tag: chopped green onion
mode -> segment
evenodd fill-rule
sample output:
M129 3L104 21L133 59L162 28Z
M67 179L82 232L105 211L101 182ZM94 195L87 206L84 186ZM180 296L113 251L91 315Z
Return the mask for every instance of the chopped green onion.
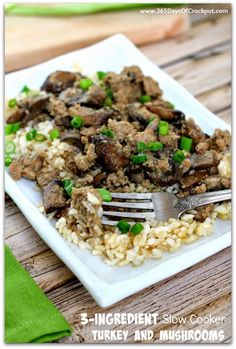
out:
M103 80L104 78L107 74L107 73L102 71L98 71L97 74L99 80Z
M152 115L148 121L148 124L152 123L156 118L156 115Z
M17 100L15 99L10 99L8 102L8 107L10 108L14 108L17 104Z
M127 234L129 232L131 225L127 222L124 220L120 220L117 224L118 229L120 230L122 234Z
M32 130L26 133L26 139L27 141L31 141L36 137L37 133L38 132L34 129L32 129Z
M37 133L34 139L38 142L43 142L48 138L46 136L40 133Z
M138 235L144 228L143 224L139 223L135 223L137 224L134 224L130 231L132 231L130 232L134 235Z
M151 151L158 151L162 149L163 149L164 146L163 145L161 142L155 141L157 142L150 142L147 144L147 148Z
M175 109L175 106L172 102L168 101L167 100L168 106L169 108L174 109Z
M14 123L8 124L5 125L5 135L7 136L17 132L18 131L20 127L20 123L18 122Z
M168 135L169 131L169 123L166 121L159 121L158 130L159 128L159 135L163 136Z
M9 156L5 156L5 166L8 167L12 162L12 158Z
M19 130L20 126L20 124L21 123L17 122L10 125L12 125L12 132L15 133Z
M63 188L66 193L70 198L72 194L73 185L73 181L69 179L66 179L62 180L62 182Z
M105 91L108 98L110 98L112 101L114 98L113 91L110 89L106 89Z
M151 101L151 97L147 95L142 95L140 98L140 102L143 104Z
M99 189L97 189L103 200L103 201L108 202L112 201L111 193L107 190L103 188Z
M138 142L136 147L138 152L140 152L138 153L142 152L147 149L147 145L143 142Z
M82 127L83 123L83 119L79 116L74 116L72 120L71 119L71 124L73 128L77 129Z
M181 151L183 150L177 150L173 156L173 160L177 163L182 163L182 162L185 158L185 156L183 152Z
M89 88L93 83L94 82L90 79L84 78L85 79L81 79L79 83L80 83L80 85L81 89L86 91L86 90L90 89Z
M180 149L188 151L188 152L191 151L192 145L192 138L190 138L182 136L180 140Z
M32 90L26 85L24 85L21 91L21 93L26 93L27 94Z
M133 163L136 164L141 164L147 161L147 155L145 154L139 153L141 154L136 155L135 154L132 158Z
M111 109L112 105L112 99L108 97L107 96L104 102L104 106L110 107Z
M50 133L49 135L51 140L52 140L52 141L60 136L60 134L59 130L55 129L53 129Z
M7 154L11 154L15 152L15 148L16 148L15 144L11 141L6 141L5 146L5 153Z
M110 138L114 138L114 133L111 129L105 128L101 130L101 134L102 134Z
M5 135L9 135L13 133L12 130L12 124L8 124L6 125L5 126Z

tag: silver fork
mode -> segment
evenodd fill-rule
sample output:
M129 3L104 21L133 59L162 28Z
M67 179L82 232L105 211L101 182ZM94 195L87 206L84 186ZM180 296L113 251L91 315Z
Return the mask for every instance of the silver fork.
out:
M102 223L106 225L116 225L119 219L124 219L130 221L134 221L138 219L149 220L154 218L158 221L166 221L170 218L178 218L186 211L194 209L197 207L212 203L223 201L231 199L231 189L224 190L204 193L181 198L177 197L173 194L165 192L143 193L111 193L112 198L122 200L124 201L119 201L103 202L103 216ZM113 209L124 208L127 210L125 211L109 210L109 207ZM135 210L136 212L127 211L130 210Z

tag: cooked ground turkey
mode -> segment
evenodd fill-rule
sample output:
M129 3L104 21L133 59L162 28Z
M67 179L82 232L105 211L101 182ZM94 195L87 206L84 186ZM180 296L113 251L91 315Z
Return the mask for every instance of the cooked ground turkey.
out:
M72 198L73 202L78 206L77 200L80 196L79 188L90 185L96 188L105 188L111 191L131 191L139 185L149 191L155 190L170 191L174 188L175 194L179 196L191 195L208 191L230 188L231 184L229 178L220 176L218 169L218 165L224 154L230 150L231 137L228 131L216 129L212 136L205 134L192 118L186 118L182 111L175 110L171 104L163 98L163 93L158 83L151 76L145 76L137 65L123 68L120 74L112 72L107 73L104 79L98 83L94 83L87 89L81 89L80 80L85 77L78 73L62 71L57 71L50 74L42 85L43 93L38 96L29 96L18 102L15 107L7 111L7 123L20 122L22 126L30 124L32 128L43 118L51 121L60 134L60 142L69 144L69 148L60 156L63 163L63 169L49 170L49 164L45 162L42 154L37 154L30 158L24 154L15 158L9 168L12 179L17 180L23 177L36 181L43 191L43 200L45 211L50 212L67 208L71 205L71 199L65 196L62 183L62 179L69 176L75 187ZM174 161L174 155L180 147L180 142L182 137L192 138L192 148L188 151L183 151L184 159L181 163ZM143 150L138 150L139 143L151 144L159 141L162 145L162 149L154 150L147 147ZM208 215L211 210L208 206L198 210L196 218L201 220ZM159 134L159 125L160 121L168 122L168 133L164 135ZM76 130L72 125L72 119L77 116L82 119L82 125ZM134 157L140 153L145 156L145 161L135 164Z

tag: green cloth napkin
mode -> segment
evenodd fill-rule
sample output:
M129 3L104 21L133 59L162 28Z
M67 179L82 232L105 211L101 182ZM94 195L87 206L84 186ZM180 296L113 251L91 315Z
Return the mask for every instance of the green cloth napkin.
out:
M15 258L8 246L5 246L5 343L26 343L33 342L37 343L50 342L71 334L71 328L67 322L54 305L44 294L34 281L21 265Z

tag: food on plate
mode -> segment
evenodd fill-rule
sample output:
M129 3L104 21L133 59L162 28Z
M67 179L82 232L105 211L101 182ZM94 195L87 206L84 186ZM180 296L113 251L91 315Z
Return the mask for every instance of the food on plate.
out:
M174 252L184 244L193 242L201 237L212 233L214 220L217 216L222 219L230 219L230 203L212 204L200 207L183 215L180 219L171 219L167 222L158 222L154 220L140 221L131 224L125 220L120 220L116 227L104 226L101 222L103 201L111 202L111 192L143 192L166 191L182 197L231 187L230 152L231 137L229 131L216 129L213 135L208 135L189 117L164 98L162 89L152 77L144 75L138 66L130 66L123 69L120 73L97 71L97 79L92 79L78 72L57 71L52 73L46 78L39 91L34 91L25 85L18 96L8 101L6 111L6 122L5 163L12 178L18 180L23 177L36 182L42 193L42 202L39 206L41 212L56 220L56 227L65 238L83 248L89 248L94 255L101 255L107 264L120 266L130 263L138 265L148 258L160 258L164 252Z

